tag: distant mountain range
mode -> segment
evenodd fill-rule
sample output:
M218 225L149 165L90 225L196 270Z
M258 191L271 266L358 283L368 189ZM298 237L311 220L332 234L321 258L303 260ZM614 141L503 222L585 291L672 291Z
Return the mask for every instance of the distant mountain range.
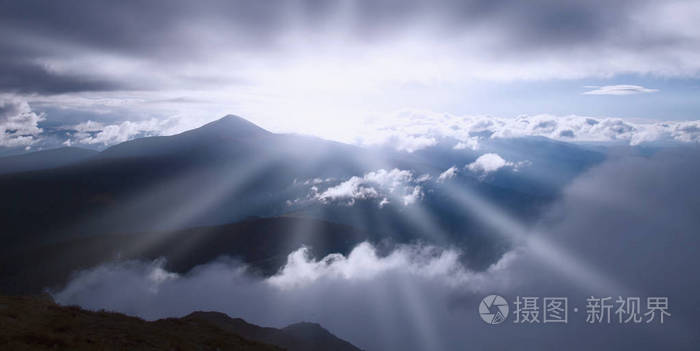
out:
M54 304L48 297L14 297L0 296L0 349L7 350L161 350L241 350L256 351L260 350L317 351L323 350L356 351L360 349L333 335L318 324L310 323L297 323L281 329L262 327L248 323L241 319L234 319L222 313L214 312L195 312L181 318L168 318L151 322L117 313L103 311L95 312L71 306L65 307Z

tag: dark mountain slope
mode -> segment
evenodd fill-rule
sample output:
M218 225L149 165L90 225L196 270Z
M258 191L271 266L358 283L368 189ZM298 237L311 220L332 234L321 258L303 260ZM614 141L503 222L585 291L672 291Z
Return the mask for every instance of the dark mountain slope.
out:
M283 333L290 335L298 339L305 340L307 345L304 349L318 351L327 350L331 349L341 351L348 351L357 350L359 349L347 342L339 339L317 323L302 322L293 324L281 329ZM326 345L333 345L330 348Z
M0 296L0 349L7 350L212 350L242 350L253 351L262 350L317 351L325 350L344 351L360 351L357 347L335 336L318 324L312 323L297 323L281 329L257 326L238 318L234 319L223 313L215 312L194 312L182 318L168 318L150 322L123 314L102 311L94 312L71 306L61 306L54 303L49 296L34 297Z
M207 124L201 127L171 136L166 136L142 138L129 141L113 146L100 153L100 158L126 158L133 157L166 156L170 155L182 157L197 154L201 156L214 153L233 154L239 153L252 144L260 143L261 139L273 138L277 136L238 116L228 115L216 121Z
M262 342L280 347L290 351L323 351L327 350L342 351L359 351L359 349L348 342L341 339L332 334L318 324L305 322L293 324L282 329L268 328L262 327L248 323L241 319L235 319L231 318L225 314L216 312L195 312L182 319L189 320L203 320L211 323L226 331L243 336L248 339Z
M192 318L169 318L151 322L117 313L88 311L75 307L66 307L57 305L48 298L8 297L0 296L0 349L7 350L210 350L245 350L249 351L282 350L278 347L247 339L237 334L222 329L204 319Z
M227 117L197 129L173 136L145 138L122 143L101 153L87 162L38 172L0 175L0 238L8 245L53 240L57 238L86 234L164 230L232 222L253 215L267 216L285 213L285 201L304 195L289 188L295 179L315 177L340 177L346 174L363 173L361 148L304 136L273 134L237 117Z
M65 147L54 149L34 152L18 155L4 157L0 158L0 174L12 173L47 169L59 167L77 163L88 159L98 154L98 151L72 147Z

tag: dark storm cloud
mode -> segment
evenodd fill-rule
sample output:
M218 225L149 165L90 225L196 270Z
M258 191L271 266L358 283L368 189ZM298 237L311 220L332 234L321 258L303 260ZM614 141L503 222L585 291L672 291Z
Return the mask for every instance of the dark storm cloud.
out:
M217 31L217 37L231 39L228 44L239 46L265 46L274 41L274 34L282 32L280 16L284 15L283 9L272 2L212 2L205 4L186 1L130 1L122 2L100 1L69 1L65 2L47 1L1 1L0 6L0 29L4 36L0 41L0 91L27 93L37 92L46 94L88 91L99 91L148 87L148 82L128 82L114 77L104 78L87 69L83 72L58 72L45 62L58 61L78 61L87 53L135 58L155 59L159 62L177 62L200 58L203 53L202 44L208 41L207 35L213 35ZM205 35L191 36L190 28L208 28Z
M338 30L354 39L372 42L389 38L409 32L419 24L426 24L440 37L455 37L476 26L485 27L495 34L491 47L506 54L524 54L533 50L546 50L607 42L611 37L622 38L637 31L628 29L629 1L552 1L478 0L458 1L396 0L326 1L310 0L288 1L88 1L29 1L0 1L0 25L4 38L0 42L2 53L0 90L9 91L51 93L98 90L130 89L114 79L88 78L91 72L60 75L47 69L37 62L54 59L70 60L79 58L87 51L155 60L166 63L200 60L220 50L273 50L281 44L290 30L301 30L309 40L321 34ZM643 38L628 38L630 43L644 42ZM641 6L639 0L633 5Z
M114 52L143 55L156 53L167 54L179 51L174 48L181 46L188 47L195 44L187 40L203 41L207 38L193 38L183 37L183 30L188 27L201 25L221 29L220 36L231 36L239 32L244 33L252 43L270 39L272 33L280 32L285 10L282 2L238 1L211 1L195 2L180 0L172 1L126 1L122 2L100 1L69 1L65 2L45 1L28 1L24 2L4 1L1 5L0 22L4 28L9 28L12 33L32 35Z
M2 102L4 103L0 103L0 122L3 122L9 119L10 116L14 116L19 114L21 111L19 104L15 103L10 103Z
M557 1L543 0L529 1L507 0L428 1L416 0L401 1L397 0L380 0L378 1L361 1L357 3L356 19L358 20L358 30L364 28L390 30L400 30L405 29L422 18L432 19L442 32L452 35L456 35L471 27L482 25L507 33L506 40L499 45L505 49L514 46L527 50L535 48L570 46L602 40L614 30L627 24L627 13L633 4L629 1ZM634 6L642 6L643 2L636 2Z
M0 91L23 93L36 93L47 94L66 93L88 91L107 91L121 89L126 86L116 82L104 80L89 76L87 73L79 75L73 74L64 74L53 72L43 65L34 63L19 59L11 60L0 59Z
M489 14L502 18L502 24L512 30L512 38L511 44L516 44L520 47L531 47L568 46L604 40L611 32L626 24L626 16L630 6L630 1L551 1L547 0L529 1L520 1L507 0L499 2L489 2ZM506 12L500 15L499 7L509 8ZM638 7L642 2L637 2Z

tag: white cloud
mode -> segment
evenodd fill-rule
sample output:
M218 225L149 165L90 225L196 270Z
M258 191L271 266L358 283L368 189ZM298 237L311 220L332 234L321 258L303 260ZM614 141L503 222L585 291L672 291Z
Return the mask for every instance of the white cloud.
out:
M319 178L315 178L311 179L305 180L303 184L306 185L312 184L313 185L320 184L329 181L331 181L331 179L324 179L326 180Z
M436 138L431 137L416 135L406 135L405 137L401 137L395 136L390 137L383 143L386 145L394 148L399 151L405 151L411 153L418 150L428 148L426 147L434 146L437 142Z
M371 186L364 185L364 179L357 177L352 177L352 178L336 186L329 188L322 193L318 195L318 199L325 202L341 199L348 199L352 205L356 199L360 199L375 198L379 196L379 194L375 188Z
M331 186L320 192L316 186L312 187L312 194L308 197L312 200L322 201L322 203L341 202L352 207L357 200L380 199L379 206L382 207L390 202L394 199L400 199L404 205L409 205L414 203L423 196L421 185L419 184L431 178L423 176L415 178L412 172L407 170L393 169L388 171L384 169L366 173L363 177L354 176L334 186Z
M70 127L66 127L66 129L77 131L73 136L74 140L70 140L71 143L88 144L96 144L111 145L127 141L136 137L151 136L160 135L173 121L169 119L163 120L152 118L152 119L141 121L127 121L117 124L105 125L101 123L90 120Z
M417 178L416 177L416 182L419 183L427 182L428 181L432 179L432 177L431 175L426 173L422 175Z
M477 173L486 174L496 171L504 167L509 166L514 166L514 163L505 160L497 154L493 153L487 153L479 157L473 162L466 166L466 168L473 172Z
M401 198L403 201L404 206L407 206L415 203L418 199L422 198L423 194L421 186L414 186L411 192L407 194L404 194Z
M460 141L453 147L453 149L458 150L470 149L473 150L478 150L479 148L478 138L467 138L466 140Z
M443 182L454 177L457 174L458 170L456 166L452 166L440 174L437 179L438 182Z
M43 114L38 114L34 112L26 101L16 98L3 98L0 102L0 146L12 147L19 146L29 146L37 141L42 131L38 126L39 122L45 119Z
M658 89L654 89L646 88L642 86L634 85L608 85L610 86L590 87L596 89L587 91L582 94L586 95L630 95L637 94L658 92Z
M464 269L459 262L459 252L452 250L444 250L429 246L402 246L383 257L379 256L375 247L368 243L362 243L354 248L347 257L340 254L331 254L319 260L315 260L309 256L307 248L303 248L291 253L285 266L274 276L270 277L267 281L274 286L284 289L288 289L310 284L322 279L363 280L369 280L391 271L401 271L420 276L433 277L438 275L453 278L452 283L457 284L469 279L472 273Z

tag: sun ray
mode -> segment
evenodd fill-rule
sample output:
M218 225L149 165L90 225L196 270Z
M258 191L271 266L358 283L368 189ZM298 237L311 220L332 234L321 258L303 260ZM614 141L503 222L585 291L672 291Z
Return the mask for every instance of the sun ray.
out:
M503 211L482 198L477 194L464 187L459 187L451 183L445 183L446 193L464 210L475 214L478 219L514 244L526 245L533 256L548 266L560 271L572 279L581 287L601 292L610 292L616 294L626 293L630 290L600 272L550 240L542 233L523 225Z

